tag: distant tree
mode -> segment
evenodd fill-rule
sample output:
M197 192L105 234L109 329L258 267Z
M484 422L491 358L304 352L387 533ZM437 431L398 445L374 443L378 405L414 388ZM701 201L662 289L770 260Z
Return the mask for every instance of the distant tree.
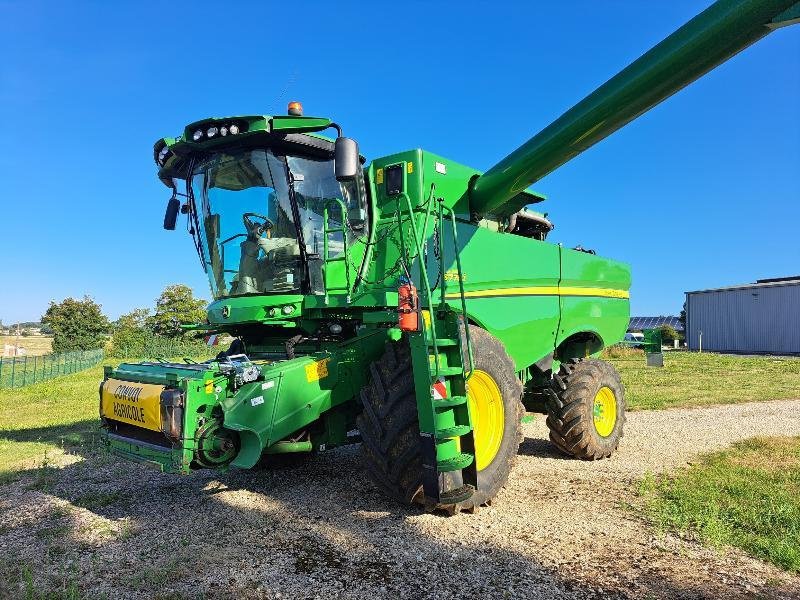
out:
M679 335L675 328L668 324L664 324L658 328L661 332L662 341L667 342L671 342L677 339L680 339Z
M109 354L113 356L125 357L132 356L143 356L146 348L151 344L154 335L147 320L151 317L149 309L139 308L121 316L113 323L113 332Z
M150 309L144 308L137 308L128 313L121 315L113 324L115 330L124 329L149 329L148 319L151 317L150 313Z
M32 335L31 330L27 328L21 330L20 335L24 337L27 337Z
M167 287L156 301L155 314L147 318L147 324L156 334L168 337L181 337L186 333L179 325L184 324L200 323L206 321L206 301L194 297L191 288L182 284L175 284Z
M684 302L683 306L680 312L679 318L678 319L682 326L684 331L686 331L686 303Z
M104 336L108 331L110 325L106 316L102 313L101 306L87 295L81 301L70 297L59 303L51 302L42 320L53 332L53 353L94 349L103 347L104 341Z

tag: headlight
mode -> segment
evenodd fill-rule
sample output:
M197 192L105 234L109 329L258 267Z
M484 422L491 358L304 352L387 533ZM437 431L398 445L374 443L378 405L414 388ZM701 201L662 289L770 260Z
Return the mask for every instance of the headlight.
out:
M239 128L236 124L232 124L229 128L229 132L233 135L235 135L239 133Z
M197 141L202 137L203 133L201 130L196 130L193 134L193 140L196 141Z
M222 126L220 129L220 135L224 137L225 136L228 134L228 129L226 126Z
M216 127L210 127L207 131L206 133L209 138L214 137L218 132L218 128Z

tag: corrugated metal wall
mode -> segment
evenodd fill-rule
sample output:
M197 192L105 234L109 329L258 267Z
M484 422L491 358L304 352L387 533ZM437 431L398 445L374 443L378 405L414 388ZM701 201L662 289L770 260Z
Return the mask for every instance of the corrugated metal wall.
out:
M702 349L710 351L748 353L800 354L800 283L687 293L687 342L690 349L695 350L699 349L699 332L702 332Z

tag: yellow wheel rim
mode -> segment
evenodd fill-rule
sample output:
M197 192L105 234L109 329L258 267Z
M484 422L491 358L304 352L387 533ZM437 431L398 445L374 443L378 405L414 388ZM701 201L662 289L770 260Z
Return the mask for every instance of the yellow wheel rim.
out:
M467 394L470 414L472 419L476 453L476 466L478 471L483 470L494 460L500 448L502 442L505 422L504 417L504 407L499 387L491 375L483 371L475 369L469 379Z
M614 393L609 387L603 386L598 391L594 398L593 417L594 425L597 432L601 437L608 437L614 429L617 418L617 402Z

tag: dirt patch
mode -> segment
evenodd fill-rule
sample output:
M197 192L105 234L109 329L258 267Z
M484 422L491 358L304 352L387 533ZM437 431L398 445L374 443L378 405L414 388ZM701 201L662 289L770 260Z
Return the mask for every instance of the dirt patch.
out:
M417 598L511 597L532 598L800 598L800 579L734 550L716 551L691 539L654 532L630 507L640 502L634 491L641 476L686 465L699 453L723 448L738 440L758 435L800 435L800 401L782 401L711 408L630 413L621 449L609 460L588 463L561 458L547 442L543 418L525 425L525 438L512 479L491 508L450 518L418 512L389 502L362 476L356 448L339 449L309 459L304 465L272 471L195 474L189 477L163 475L145 467L94 455L47 472L45 482L32 470L0 488L0 596L16 596L28 585L39 591L78 591L90 597L158 598L376 598L405 596Z

